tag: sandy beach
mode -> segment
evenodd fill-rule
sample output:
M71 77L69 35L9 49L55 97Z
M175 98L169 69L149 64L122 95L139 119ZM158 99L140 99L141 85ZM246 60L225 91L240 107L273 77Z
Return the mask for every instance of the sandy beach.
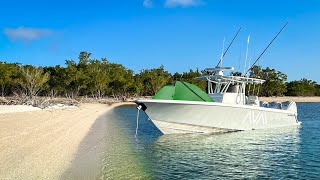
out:
M259 97L260 101L265 101L270 102L277 101L282 102L286 101L303 102L320 102L320 96L305 97L301 97L297 96L299 97L288 96L285 96L281 97Z
M58 179L70 166L74 160L80 144L83 139L87 134L97 118L114 107L128 103L118 103L110 106L105 104L82 104L78 107L41 110L35 108L19 106L14 107L0 106L0 179ZM13 111L15 107L17 112Z

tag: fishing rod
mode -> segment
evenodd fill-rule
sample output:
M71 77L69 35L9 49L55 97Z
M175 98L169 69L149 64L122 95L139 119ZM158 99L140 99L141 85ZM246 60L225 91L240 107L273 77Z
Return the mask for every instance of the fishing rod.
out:
M283 29L287 26L288 22L285 23L285 24L277 34L268 45L256 60L252 65L247 71L244 76L246 76L250 70L252 70L255 65L262 56L271 45L282 31L283 31Z
M233 43L239 33L241 29L241 27L240 27L233 39L226 50L221 57L217 65L215 66L218 67L219 67L224 57Z

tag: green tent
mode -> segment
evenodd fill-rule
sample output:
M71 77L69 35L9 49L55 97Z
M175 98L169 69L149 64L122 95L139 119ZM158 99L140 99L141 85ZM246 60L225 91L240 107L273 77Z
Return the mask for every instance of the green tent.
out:
M186 82L176 81L175 82L168 84L159 90L152 98L152 99L171 100L181 100L192 101L196 101L213 102L213 100L207 93L202 90L197 86Z

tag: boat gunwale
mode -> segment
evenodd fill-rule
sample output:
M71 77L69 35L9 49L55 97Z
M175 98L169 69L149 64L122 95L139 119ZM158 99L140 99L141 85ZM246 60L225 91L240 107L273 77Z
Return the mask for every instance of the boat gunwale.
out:
M280 113L292 114L296 115L296 113L288 110L278 109L261 107L246 105L228 104L217 102L206 102L194 101L176 100L163 100L145 99L140 99L134 101L136 104L141 103L152 103L171 104L192 105L214 106L219 106L237 108L246 109L257 110L273 112Z

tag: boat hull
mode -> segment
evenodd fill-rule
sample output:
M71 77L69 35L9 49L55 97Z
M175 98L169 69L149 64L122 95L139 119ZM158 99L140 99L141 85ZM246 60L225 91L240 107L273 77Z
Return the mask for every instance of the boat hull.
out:
M210 102L180 101L174 100L137 100L136 103L145 107L145 111L149 118L163 134L186 133L216 133L234 131L248 130L272 128L288 126L294 126L300 124L297 118L297 114L291 111L259 107L239 105L234 105Z

